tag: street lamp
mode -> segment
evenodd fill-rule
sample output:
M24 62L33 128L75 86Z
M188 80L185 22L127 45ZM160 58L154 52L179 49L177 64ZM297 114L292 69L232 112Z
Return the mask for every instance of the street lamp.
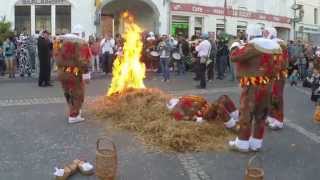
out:
M226 21L227 9L227 0L224 0L224 32L226 32L226 23L227 19Z

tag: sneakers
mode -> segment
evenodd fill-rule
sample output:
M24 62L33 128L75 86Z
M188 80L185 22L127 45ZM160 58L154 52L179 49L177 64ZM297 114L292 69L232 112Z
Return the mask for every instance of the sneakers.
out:
M225 123L224 124L227 129L231 129L235 127L237 123L237 121L233 118L231 117L229 121Z
M269 124L269 127L273 130L278 130L283 129L284 125L283 122L281 122L277 120L273 121L273 122Z
M270 129L275 130L279 130L283 128L284 126L283 122L281 122L274 118L268 116L266 120L266 124L268 125Z
M240 141L237 137L234 141L229 141L229 145L230 149L236 151L245 153L249 152L249 146L250 148L249 141L241 140Z
M230 117L231 117L235 120L236 120L237 123L239 119L239 110L237 110L235 111L230 113Z
M257 152L261 150L263 141L262 139L258 139L251 137L250 138L247 142L247 140L240 140L237 138L233 141L229 141L229 146L231 150L234 150L240 152L246 153L251 151L253 152Z
M266 124L268 125L274 122L276 119L269 116L268 116L266 120Z
M231 129L235 127L236 127L237 123L239 120L239 111L237 110L229 114L230 118L230 120L228 122L224 123L225 127L229 129Z
M251 137L250 136L249 142L250 150L254 152L257 152L261 150L263 141L262 139L258 139Z
M86 120L82 117L81 116L79 112L79 115L76 117L69 117L68 119L68 123L71 124L78 123Z

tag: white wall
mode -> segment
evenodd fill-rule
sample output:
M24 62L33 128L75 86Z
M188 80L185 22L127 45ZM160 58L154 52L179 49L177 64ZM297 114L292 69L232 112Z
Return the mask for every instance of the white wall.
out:
M88 36L95 33L96 31L96 26L94 25L95 11L94 0L69 0L71 3L71 30L75 25L79 24L83 26L83 27L86 31L86 36L88 39Z

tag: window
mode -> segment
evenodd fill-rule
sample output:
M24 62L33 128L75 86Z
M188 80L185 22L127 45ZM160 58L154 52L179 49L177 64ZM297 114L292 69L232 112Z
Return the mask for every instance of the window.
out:
M181 34L186 37L190 36L189 35L189 17L187 16L172 16L171 33L171 34L175 36L179 34Z
M314 24L318 24L318 10L316 7L314 10Z
M30 35L31 33L31 7L29 6L15 6L15 30L16 30L18 34L26 34Z
M56 34L63 34L70 33L71 31L71 6L56 6Z
M36 25L36 30L40 31L45 30L51 32L51 6L48 6L40 5L35 7Z
M203 18L201 17L195 17L195 27L194 34L201 34L203 30Z

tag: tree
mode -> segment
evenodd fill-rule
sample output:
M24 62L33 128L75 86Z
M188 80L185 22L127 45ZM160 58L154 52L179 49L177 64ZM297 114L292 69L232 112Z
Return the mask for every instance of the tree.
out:
M11 29L11 23L6 21L5 18L5 17L1 19L3 20L0 20L0 44L1 44L9 37L14 36L14 32Z

